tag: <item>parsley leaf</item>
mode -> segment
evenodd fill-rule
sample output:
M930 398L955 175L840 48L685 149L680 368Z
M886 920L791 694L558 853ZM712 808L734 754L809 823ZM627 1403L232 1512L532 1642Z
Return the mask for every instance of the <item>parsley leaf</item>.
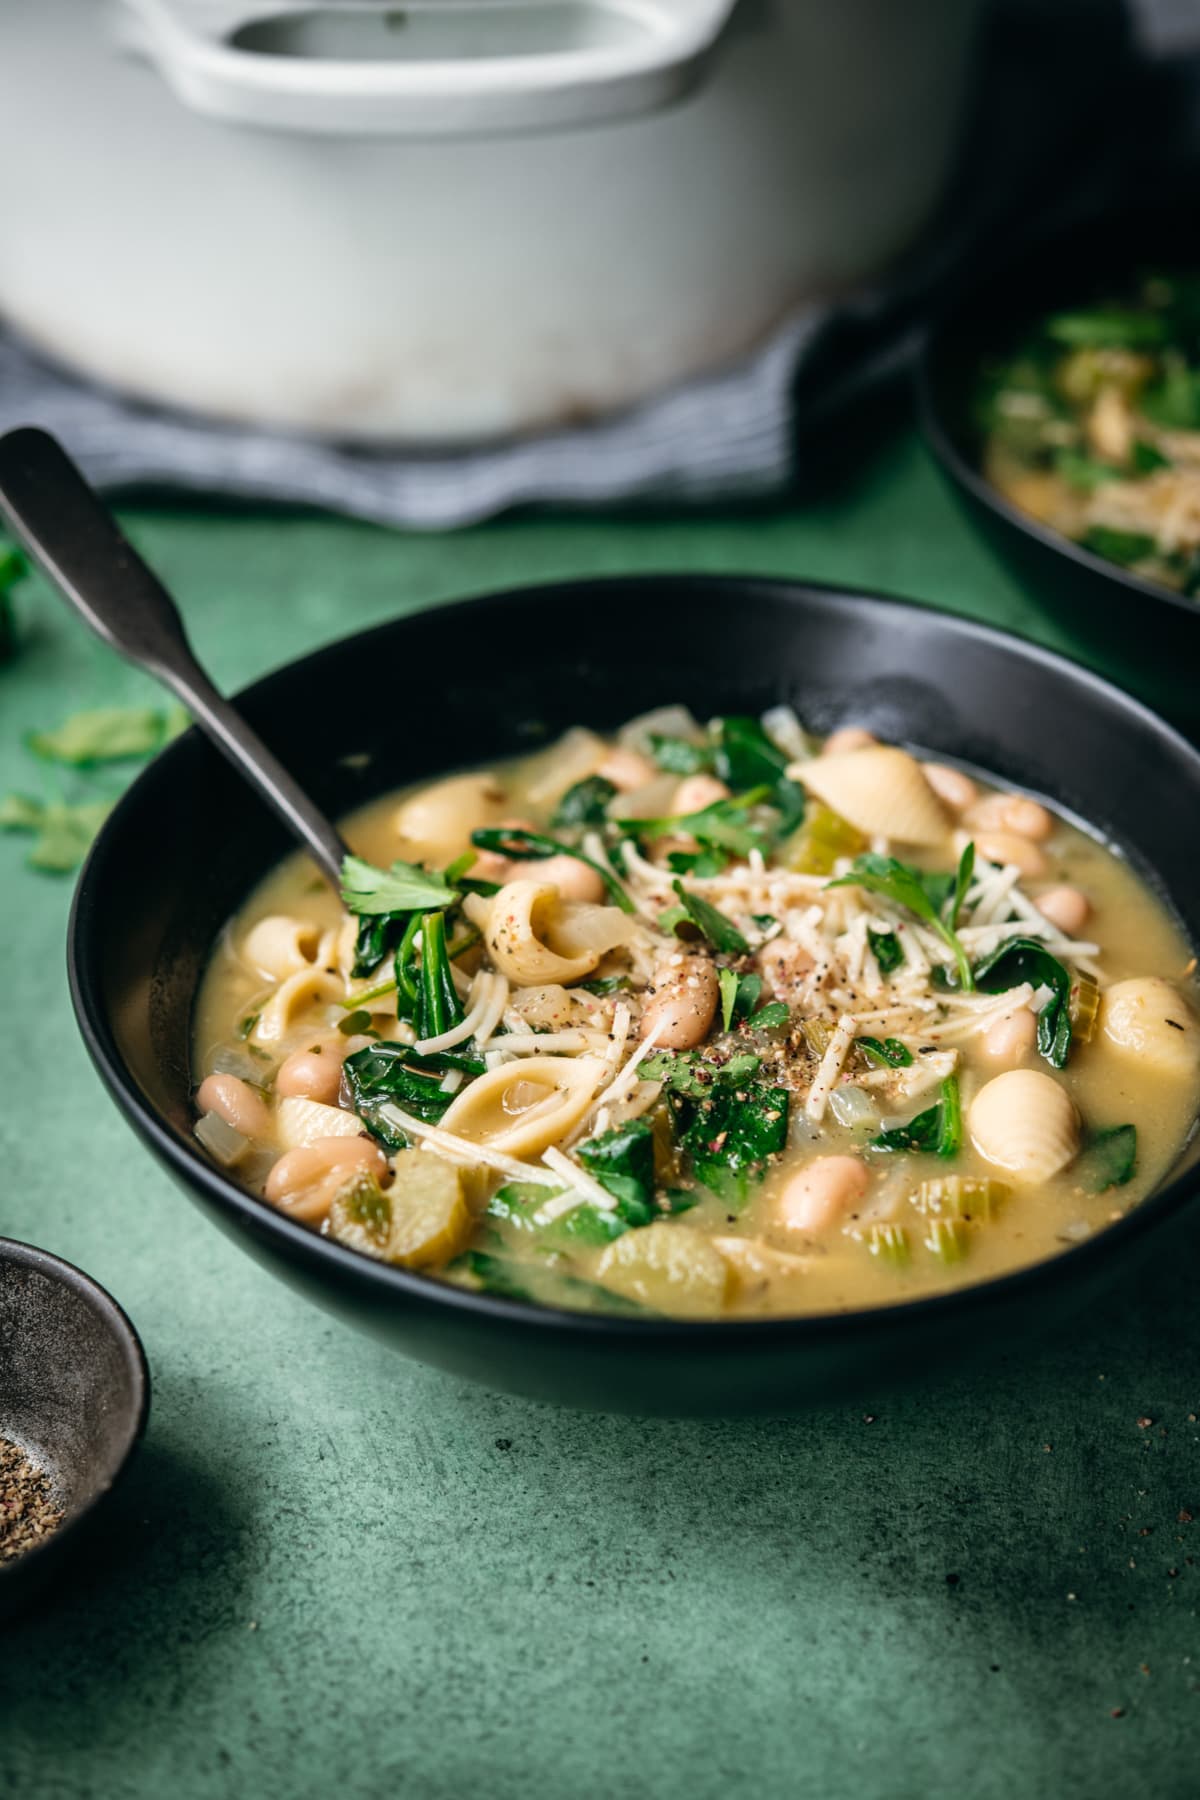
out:
M692 836L701 844L726 849L738 856L747 856L753 848L767 848L766 834L749 819L750 809L768 799L770 789L761 787L731 798L719 800L693 813L655 818L625 818L617 821L621 831L639 838L652 837L681 833Z
M429 911L450 906L458 899L458 890L447 883L442 875L402 861L395 861L388 870L378 868L353 855L346 855L342 867L342 899L349 910L360 915L372 915Z
M858 885L878 894L913 913L937 933L953 954L961 987L969 992L973 986L971 966L965 950L951 926L942 919L938 904L931 898L927 884L930 878L917 869L894 858L868 853L856 858L851 872L831 882L826 886ZM965 893L973 864L973 845L969 844L960 860L958 878L953 884L953 891ZM949 899L950 888L948 884L944 892Z
M914 1059L912 1054L902 1042L894 1038L883 1040L868 1036L856 1038L856 1047L878 1066L890 1068L910 1067Z
M677 877L672 883L679 905L662 915L661 921L666 928L677 932L685 917L718 952L736 956L749 955L749 944L737 927L721 912L700 896L685 889Z
M661 1081L666 1091L700 1098L710 1095L719 1085L741 1086L756 1073L762 1059L752 1052L738 1052L722 1065L708 1061L697 1051L660 1051L647 1056L640 1065L640 1075L647 1080Z

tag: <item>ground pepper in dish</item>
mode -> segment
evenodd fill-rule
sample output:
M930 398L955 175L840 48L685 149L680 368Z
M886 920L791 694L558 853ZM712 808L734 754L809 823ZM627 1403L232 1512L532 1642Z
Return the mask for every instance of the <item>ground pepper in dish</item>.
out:
M55 1503L49 1478L17 1444L0 1436L0 1562L11 1560L36 1547L61 1525L64 1515L62 1508Z

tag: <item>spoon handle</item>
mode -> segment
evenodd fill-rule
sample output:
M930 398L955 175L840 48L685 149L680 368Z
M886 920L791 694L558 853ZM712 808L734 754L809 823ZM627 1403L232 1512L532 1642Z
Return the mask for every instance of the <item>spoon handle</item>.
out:
M126 539L106 507L56 439L40 429L24 427L0 436L0 513L58 590L99 637L132 663L151 673L181 700L213 743L252 784L289 830L301 840L336 888L345 848L336 831L206 675L191 650L179 612L163 586Z

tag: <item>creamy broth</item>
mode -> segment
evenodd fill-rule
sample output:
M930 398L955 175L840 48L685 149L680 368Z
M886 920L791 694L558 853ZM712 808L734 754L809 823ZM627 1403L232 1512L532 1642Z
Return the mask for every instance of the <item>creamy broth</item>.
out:
M675 707L609 741L578 730L547 752L375 801L345 822L346 838L370 869L351 883L361 905L407 896L388 882L391 865L442 871L458 899L434 912L396 910L352 973L367 932L297 855L259 886L222 937L198 997L194 1044L201 1140L264 1201L369 1254L463 1285L560 1305L712 1317L825 1312L892 1303L1036 1262L1101 1229L1159 1185L1192 1129L1200 1082L1190 951L1162 905L1114 852L1043 806L848 732L811 744L789 714L702 728ZM429 942L400 955L415 1002L394 985L393 953L409 919ZM957 922L951 881L963 875Z

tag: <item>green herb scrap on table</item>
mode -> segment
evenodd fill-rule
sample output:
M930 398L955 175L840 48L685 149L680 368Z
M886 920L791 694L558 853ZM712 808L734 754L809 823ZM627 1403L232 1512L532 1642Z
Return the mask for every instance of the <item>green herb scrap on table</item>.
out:
M118 765L144 760L156 753L190 723L184 708L174 704L168 708L132 707L92 709L71 714L55 728L27 731L23 743L36 767L39 792L13 791L0 798L0 830L28 835L33 841L26 860L31 868L50 874L67 874L77 869L120 792L114 777ZM14 550L0 550L0 661L17 653L18 644L10 596L25 574L24 562Z

